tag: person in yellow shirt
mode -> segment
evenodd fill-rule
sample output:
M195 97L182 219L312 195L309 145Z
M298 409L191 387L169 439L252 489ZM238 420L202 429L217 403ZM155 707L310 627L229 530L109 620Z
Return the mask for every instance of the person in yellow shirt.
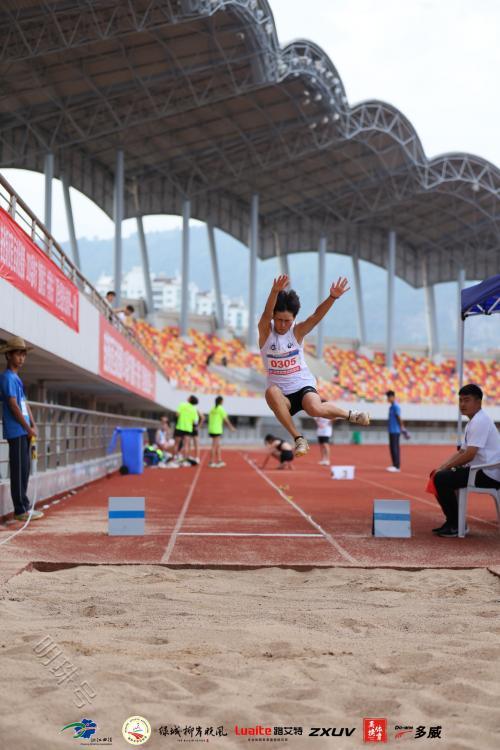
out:
M215 405L210 411L208 417L208 429L209 435L212 441L211 452L209 468L223 468L226 464L222 461L221 452L221 440L225 423L232 432L236 429L229 419L227 413L222 405L223 401L223 397L219 396L215 399Z
M174 432L175 443L174 448L174 457L182 459L183 457L182 451L184 442L186 438L190 439L193 434L194 424L199 420L198 411L195 405L199 402L195 396L191 395L188 400L179 404L177 408L177 415L176 424Z

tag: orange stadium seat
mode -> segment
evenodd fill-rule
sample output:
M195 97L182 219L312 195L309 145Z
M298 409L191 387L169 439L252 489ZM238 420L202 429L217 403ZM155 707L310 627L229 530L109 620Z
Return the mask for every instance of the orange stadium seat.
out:
M333 368L334 376L330 382L319 377L318 389L322 397L334 400L378 402L385 401L385 392L389 389L396 390L400 402L435 404L456 403L456 367L454 359L448 359L439 364L433 363L430 359L401 353L395 355L393 371L385 367L385 354L376 351L373 360L354 351L328 346L324 352L324 360ZM220 364L225 357L229 367L250 368L258 372L264 372L259 354L249 352L238 339L228 340L190 328L188 334L190 342L180 338L178 327L166 327L160 330L143 321L136 321L135 328L138 339L157 360L168 376L180 389L211 394L250 396L262 396L238 384L229 382L210 370L206 363L207 357L213 353L213 363ZM500 380L497 376L497 361L468 360L465 364L465 381L476 382L483 387L490 401L498 401L500 397ZM314 345L307 342L305 348L307 353L314 354Z

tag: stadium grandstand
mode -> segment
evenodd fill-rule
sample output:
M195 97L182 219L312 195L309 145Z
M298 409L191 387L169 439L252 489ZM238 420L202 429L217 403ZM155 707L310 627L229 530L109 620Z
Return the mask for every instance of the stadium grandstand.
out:
M500 482L485 474L486 484L473 483L494 461L454 474L463 416L457 417L457 394L464 377L484 388L490 459L500 451L494 422L500 422L498 350L485 357L464 349L465 316L500 311L500 275L496 277L494 299L473 296L464 308L465 282L481 282L498 273L500 252L500 170L480 157L458 152L428 159L411 122L394 106L376 100L350 105L339 71L319 45L303 38L281 47L268 0L5 0L0 9L0 350L10 363L1 384L16 382L19 405L2 389L1 397L22 429L17 473L12 441L0 440L0 572L5 693L1 734L5 748L60 748L71 734L89 745L133 744L204 741L229 748L239 741L289 741L302 750L307 734L334 736L364 731L366 743L409 734L439 738L450 748L498 747L493 701L499 690L493 643L498 634ZM331 285L325 271L328 252L349 257L357 328L356 341L332 337L326 316L303 345L305 359L323 399L334 399L342 413L309 392L298 400L329 419L294 415L295 446L266 403L266 379L257 343L257 260L271 260L287 277L290 256L307 252L319 302L329 308L348 287L345 279ZM107 301L83 271L69 188L86 196L113 221L113 301ZM144 216L182 216L179 314L155 310ZM224 324L218 229L248 247L248 330L238 338ZM428 345L395 349L396 277L425 292ZM216 313L210 319L190 314L189 292L193 266L191 220L206 224L210 260L202 273L213 285ZM378 342L368 341L360 262L385 269L387 318ZM123 221L135 220L144 281L144 299L123 295ZM456 283L457 352L445 350L439 343L436 297L441 282ZM17 169L44 174L44 210L41 218L4 172ZM61 180L70 243L66 253L53 227L53 184ZM295 366L302 344L294 338L279 353L268 338L270 367ZM388 403L397 394L404 425L392 403L392 418L408 442L388 441ZM481 392L473 385L463 414L473 418L481 411ZM21 374L35 430L11 362L27 356ZM284 425L289 416L280 393L275 410ZM62 676L52 663L52 648L65 660ZM14 486L29 485L18 511ZM175 275L166 252L162 279ZM132 303L136 319L123 312Z
M321 322L314 343L308 344L308 358L323 395L347 403L368 402L376 428L367 440L384 440L385 390L392 385L409 408L408 419L421 422L423 440L439 419L451 426L456 389L454 360L440 356L434 287L438 282L481 279L496 272L500 233L499 170L487 161L468 154L448 154L428 161L412 124L395 107L376 100L350 106L338 70L320 47L305 39L280 47L270 5L264 0L179 0L175 2L74 4L25 0L8 4L0 10L2 37L0 69L7 90L1 104L0 167L44 171L45 207L43 224L3 178L1 184L2 220L25 232L71 285L72 309L61 314L35 296L27 280L13 287L15 270L3 263L1 332L5 338L15 330L36 347L25 372L27 384L37 403L153 420L161 410L171 411L192 390L201 395L201 408L207 410L215 393L226 395L229 412L254 430L244 435L258 439L271 415L262 399L264 384L260 360L256 352L256 260L275 257L286 274L290 253L309 252L318 276L318 299L325 297L325 253L334 251L352 257L358 328L358 346L349 351L330 341ZM88 196L114 220L114 282L119 304L122 273L122 220L136 218L145 282L144 316L132 332L123 326L81 272L69 186ZM144 215L177 214L183 217L181 306L178 326L157 330L148 320L153 308ZM246 342L216 335L223 329L220 280L214 227L249 245L249 327ZM190 218L207 222L217 319L212 335L189 328ZM396 275L415 287L424 286L429 337L426 357L394 352L394 282ZM369 352L359 267L360 259L387 269L387 332L383 351ZM69 259L52 234L52 179L62 180L72 253ZM492 402L499 395L495 361L467 361L467 376L483 382Z

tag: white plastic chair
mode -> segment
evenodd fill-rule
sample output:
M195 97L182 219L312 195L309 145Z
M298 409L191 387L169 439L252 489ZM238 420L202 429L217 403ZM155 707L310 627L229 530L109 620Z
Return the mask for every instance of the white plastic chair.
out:
M462 538L465 537L466 519L468 493L473 492L479 494L486 494L490 495L494 498L496 505L498 523L500 528L500 489L491 488L475 487L476 471L492 468L496 468L500 467L500 462L492 464L486 464L475 466L469 471L468 483L467 487L460 489L458 493L458 537Z

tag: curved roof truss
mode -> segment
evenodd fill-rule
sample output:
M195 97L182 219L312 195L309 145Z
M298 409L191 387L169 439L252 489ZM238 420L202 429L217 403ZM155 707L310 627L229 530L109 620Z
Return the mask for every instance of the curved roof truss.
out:
M413 125L397 109L381 101L367 101L350 108L340 74L322 49L304 39L280 48L270 5L262 0L7 0L0 11L0 166L42 170L46 152L56 153L55 176L66 173L70 182L112 216L115 149L124 149L126 169L125 216L182 212L182 202L189 197L193 217L210 222L246 243L249 230L249 207L253 193L260 194L260 257L316 249L320 236L327 235L329 250L351 254L385 267L388 230L396 230L398 238L396 273L414 286L422 285L425 275L431 283L455 279L458 267L465 267L468 278L480 278L497 273L500 244L500 171L489 162L468 154L446 154L428 161Z

